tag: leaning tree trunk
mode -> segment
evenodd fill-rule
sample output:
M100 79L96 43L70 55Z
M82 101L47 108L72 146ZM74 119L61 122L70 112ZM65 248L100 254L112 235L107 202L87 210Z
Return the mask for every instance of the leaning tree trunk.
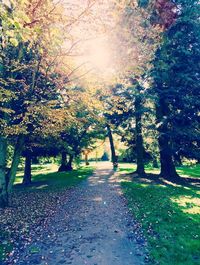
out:
M31 166L32 160L31 153L29 152L27 152L25 156L25 166L24 171L23 184L26 185L30 185L31 183Z
M1 136L0 137L0 207L6 207L8 204L7 188L6 185L6 160L7 146L7 142L5 137Z
M160 157L161 169L160 175L164 178L171 180L177 179L179 177L176 171L175 165L173 159L173 154L171 144L170 133L168 127L168 125L166 119L169 115L169 110L168 106L165 101L165 99L160 99L156 108L157 123L159 124L158 130L159 134L158 139L160 153Z
M67 170L67 153L63 151L61 155L61 164L58 170L59 172L63 172Z
M111 159L114 167L115 167L119 166L117 164L117 157L116 155L114 143L111 129L108 123L107 125L108 135L110 144L111 152Z
M7 188L8 194L10 194L14 183L18 167L20 160L21 155L24 143L24 137L23 135L19 135L15 147L14 153L10 170L8 176L8 183Z
M139 175L143 175L145 174L144 165L144 148L143 144L142 127L142 116L141 112L142 106L142 101L140 97L141 96L137 96L135 100L135 116L136 126L135 130L136 134L136 151L137 163L137 167L136 171L138 174Z
M73 170L73 166L72 165L74 157L73 155L69 155L69 160L66 166L66 170L69 171Z

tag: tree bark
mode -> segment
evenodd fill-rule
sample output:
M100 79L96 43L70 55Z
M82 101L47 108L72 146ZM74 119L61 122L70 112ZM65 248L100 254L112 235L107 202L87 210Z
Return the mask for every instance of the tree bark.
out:
M153 161L153 168L159 168L158 162L156 158L154 156Z
M24 171L23 184L26 185L30 185L31 183L31 166L32 160L31 153L29 152L27 152L25 158L25 166Z
M174 153L174 162L176 166L182 166L182 162L181 157L179 153Z
M89 165L88 158L88 153L85 153L85 165L88 166Z
M107 128L110 145L111 151L111 159L114 167L118 167L117 162L117 157L116 155L114 143L111 129L108 123L106 126Z
M136 134L136 151L137 163L137 167L136 171L139 175L143 175L145 174L144 165L144 148L143 144L142 127L142 116L141 112L142 106L142 101L140 97L141 96L137 96L135 100L135 116L136 126L135 130Z
M63 151L61 155L61 165L58 170L59 172L63 172L67 170L67 153Z
M14 153L10 170L8 176L8 183L7 188L8 194L11 193L12 188L14 183L17 171L20 160L21 155L24 143L24 135L19 135L15 147Z
M69 155L69 160L66 166L66 170L69 171L73 170L72 161L73 163L74 156L73 155Z
M168 127L167 118L169 115L169 109L167 104L164 99L160 99L156 108L157 123L159 124L158 130L159 134L158 139L160 153L160 157L161 169L160 175L164 178L171 180L177 179L179 177L176 171L175 165L173 161L173 154L171 144L170 133Z
M7 142L5 137L4 136L0 136L0 207L6 207L8 204L8 197L6 183L6 162L7 146Z

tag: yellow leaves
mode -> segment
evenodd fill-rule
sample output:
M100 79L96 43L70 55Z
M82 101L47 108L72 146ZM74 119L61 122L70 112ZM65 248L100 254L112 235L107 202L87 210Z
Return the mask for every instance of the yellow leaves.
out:
M19 46L18 45L18 40L15 38L10 38L9 40L11 44L15 47Z
M0 107L0 112L6 113L7 114L11 114L15 112L11 109L3 107Z
M26 128L22 126L20 125L22 124L17 124L19 125L13 125L11 126L5 125L3 132L4 134L8 136L12 136L22 134L27 134Z

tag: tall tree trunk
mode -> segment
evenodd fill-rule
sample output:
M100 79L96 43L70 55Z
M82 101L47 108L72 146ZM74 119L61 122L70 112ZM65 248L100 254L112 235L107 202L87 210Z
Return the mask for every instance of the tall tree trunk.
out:
M73 170L72 164L74 157L73 155L69 155L69 160L66 166L66 170L69 171Z
M85 158L85 165L88 166L89 164L88 157L88 153L86 153L84 154Z
M159 168L158 162L156 157L153 157L153 168Z
M181 157L179 152L175 153L174 154L174 162L176 166L182 166L182 162Z
M136 151L137 163L137 167L136 171L139 175L143 175L145 174L144 165L144 148L143 144L142 127L142 116L141 112L142 106L142 101L140 97L141 96L137 96L135 100L135 112L136 130L135 128L136 136Z
M61 155L61 165L58 170L59 172L63 172L67 170L67 154L64 150Z
M161 171L160 174L162 177L170 180L177 179L178 175L176 171L175 165L173 161L173 155L170 138L167 120L166 120L169 115L169 109L167 104L164 99L160 99L156 108L157 123L159 124L158 130L159 134L158 139L160 154Z
M114 143L111 129L109 125L110 124L105 125L107 126L108 135L110 144L111 152L111 159L114 167L115 167L119 166L117 164L117 157L116 155Z
M7 187L8 195L11 192L15 179L18 167L20 160L21 155L24 143L24 135L19 135L15 147L14 153L10 170L8 176L8 183Z
M25 156L25 166L24 171L23 184L26 185L30 185L31 183L31 165L32 161L31 152L27 151L26 155Z
M1 136L0 137L0 207L6 207L8 204L7 188L6 185L6 160L7 146L7 142L5 137Z

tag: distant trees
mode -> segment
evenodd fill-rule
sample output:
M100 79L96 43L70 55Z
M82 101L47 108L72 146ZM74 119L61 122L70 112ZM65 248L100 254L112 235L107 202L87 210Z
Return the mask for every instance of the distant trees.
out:
M145 117L145 113L149 111L150 112L149 108L147 104L149 100L148 97L148 93L143 86L142 81L135 78L131 77L129 81L126 85L119 84L112 88L112 96L110 102L110 107L112 111L106 114L107 119L114 125L116 129L116 133L120 135L123 142L125 142L129 149L131 149L131 152L135 154L137 166L136 173L143 175L145 174L144 168L145 160L144 137L144 133L145 127L144 123ZM111 100L113 96L113 101Z

